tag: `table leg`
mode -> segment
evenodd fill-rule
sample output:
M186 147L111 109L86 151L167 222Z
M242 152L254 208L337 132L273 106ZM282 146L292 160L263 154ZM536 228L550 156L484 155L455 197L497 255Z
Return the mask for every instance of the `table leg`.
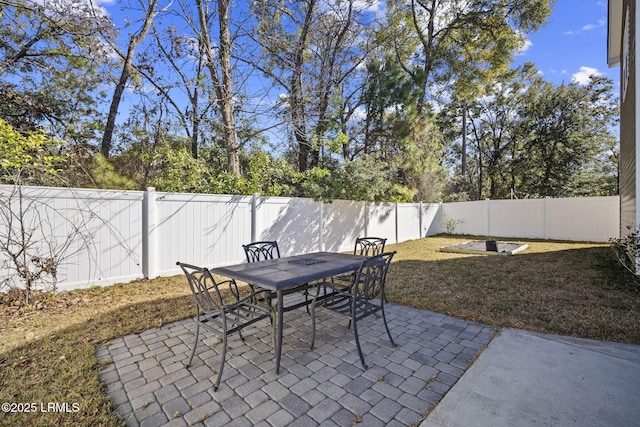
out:
M276 290L277 298L277 304L276 309L277 313L276 338L276 367L275 371L278 376L279 373L282 348L283 328L283 314L284 310L283 297L283 290Z

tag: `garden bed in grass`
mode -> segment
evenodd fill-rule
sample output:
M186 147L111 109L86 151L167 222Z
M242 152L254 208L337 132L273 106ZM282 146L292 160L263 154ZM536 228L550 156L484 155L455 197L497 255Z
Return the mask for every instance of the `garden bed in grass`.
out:
M443 252L460 253L486 255L513 255L527 249L529 245L522 243L517 243L492 240L472 240L444 247L439 250Z

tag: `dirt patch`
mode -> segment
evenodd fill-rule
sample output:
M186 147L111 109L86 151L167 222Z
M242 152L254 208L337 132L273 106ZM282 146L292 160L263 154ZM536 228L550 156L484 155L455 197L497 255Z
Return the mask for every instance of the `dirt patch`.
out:
M5 293L0 292L0 319L7 320L33 315L38 312L66 310L87 302L91 299L79 292L74 293L68 292L54 293L37 290L32 291L30 297L30 303L27 305L27 299L25 295L25 291L20 289L12 289Z

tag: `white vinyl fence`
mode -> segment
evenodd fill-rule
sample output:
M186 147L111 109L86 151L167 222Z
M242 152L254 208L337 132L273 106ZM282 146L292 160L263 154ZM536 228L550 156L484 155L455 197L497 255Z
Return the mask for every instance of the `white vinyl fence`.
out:
M357 236L386 237L391 244L446 232L446 222L456 222L455 233L490 236L599 241L618 236L619 197L570 199L508 200L437 204L409 203L380 204L339 200L329 204L301 198L162 193L151 188L146 191L130 191L29 187L22 187L20 193L13 186L0 186L0 291L18 282L16 271L4 247L16 253L19 236L29 236L22 244L33 254L44 257L51 251L59 252L59 267L56 272L57 288L61 290L126 282L134 279L179 274L176 260L210 267L240 262L245 259L241 244L259 240L277 240L284 256L312 251L351 251Z
M499 237L511 237L600 242L619 237L620 204L618 195L609 197L525 199L521 200L489 200L470 202L447 203L443 205L440 214L440 223L455 223L455 233Z

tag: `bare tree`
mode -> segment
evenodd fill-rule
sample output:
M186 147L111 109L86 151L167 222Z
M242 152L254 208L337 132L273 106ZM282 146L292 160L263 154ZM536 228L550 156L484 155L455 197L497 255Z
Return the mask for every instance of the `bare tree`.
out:
M327 136L344 128L346 111L344 88L349 78L353 76L364 57L359 38L362 27L358 21L359 12L356 1L325 3L314 0L301 0L285 4L271 0L261 0L252 3L258 24L254 32L254 41L262 48L261 70L287 93L282 105L286 106L289 124L295 139L299 170L304 171L318 164Z
M240 176L239 146L234 111L234 98L231 62L231 52L232 46L230 28L230 0L218 0L217 9L219 36L219 44L216 55L213 41L209 32L211 14L208 9L209 3L204 0L196 0L199 22L199 29L198 34L203 47L205 58L205 65L209 72L214 88L217 99L217 103L222 117L223 133L226 144L228 171L236 175Z
M145 12L142 26L140 30L130 36L126 54L121 53L118 49L114 49L123 60L121 73L115 88L110 107L101 144L101 152L105 157L109 157L112 144L112 139L115 126L115 122L122 96L130 78L136 68L134 64L135 51L139 44L144 40L153 24L154 18L163 10L157 11L158 0L149 0L147 5L142 5ZM167 6L164 10L170 6Z
M26 195L21 185L0 188L0 264L7 275L0 279L0 285L10 288L24 288L26 304L30 304L33 291L40 286L47 291L55 292L57 288L59 269L64 262L89 246L92 238L82 217L73 218L68 215L57 214L39 198ZM64 218L67 223L62 234L53 217Z

